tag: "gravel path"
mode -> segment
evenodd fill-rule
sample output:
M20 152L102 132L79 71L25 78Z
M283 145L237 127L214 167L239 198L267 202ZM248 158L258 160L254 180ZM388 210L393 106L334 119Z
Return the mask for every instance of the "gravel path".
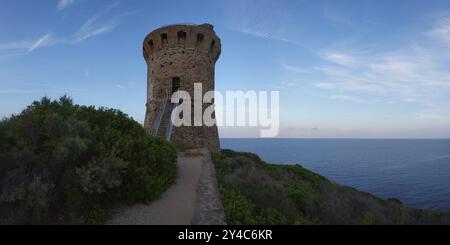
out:
M114 211L111 219L105 223L108 225L189 225L193 224L198 225L225 225L225 217L216 179L214 166L211 159L211 155L207 149L197 149L178 154L178 177L176 183L165 192L161 199L155 201L147 205L143 204L127 207L119 208Z
M178 178L175 184L166 191L162 198L147 205L142 204L129 207L122 208L115 211L111 219L105 224L114 225L190 225L193 218L196 207L197 195L196 189L202 172L202 156L192 154L180 153L178 157Z

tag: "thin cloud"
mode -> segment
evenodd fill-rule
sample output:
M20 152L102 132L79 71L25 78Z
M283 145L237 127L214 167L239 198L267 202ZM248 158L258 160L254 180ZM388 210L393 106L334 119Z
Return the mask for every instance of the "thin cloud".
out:
M132 82L129 82L125 84L117 84L114 86L118 89L130 89L134 88L136 83Z
M450 91L450 72L440 67L441 59L429 51L411 48L407 51L401 52L376 53L365 57L355 57L351 59L359 60L358 65L350 66L342 66L342 62L335 65L326 65L319 68L322 72L329 80L337 85L336 88L344 91L374 93L399 97L404 101L408 102L415 101L425 101L433 97L437 91ZM346 57L351 57L347 54Z
M19 41L15 42L5 43L0 43L0 51L4 51L22 49L29 49L33 44L33 42L31 41Z
M74 42L81 42L85 40L107 32L114 30L119 24L119 18L127 13L121 15L117 15L111 18L107 19L105 17L111 10L119 6L119 2L114 3L107 6L101 11L87 20L85 22L75 34L74 37Z
M0 51L24 51L25 55L33 51L42 47L48 46L52 44L52 37L51 33L46 33L37 39L33 41L19 41L7 43L0 44Z
M19 41L1 44L0 45L0 51L4 51L5 53L9 53L13 52L16 55L26 55L31 53L36 50L44 47L48 47L53 46L59 44L69 44L73 42L67 38L61 38L55 37L49 32L45 34L33 41Z
M280 66L285 70L296 73L310 73L310 71L306 69L291 65L287 64L283 62L280 62Z
M50 44L51 35L49 32L41 37L28 48L27 53L29 53L37 49Z
M71 85L63 86L57 85L44 82L16 82L12 83L3 85L4 88L0 89L0 94L6 95L23 94L49 94L47 93L56 94L72 94L85 92L85 89L69 86Z
M77 42L81 42L85 40L96 36L113 30L114 29L118 26L118 23L113 19L114 20L109 20L103 23L100 22L98 17L94 16L86 21L83 25L77 32L74 37L74 41Z
M354 56L339 52L333 51L331 52L327 52L322 55L322 58L330 62L343 66L353 66L357 64L357 58Z
M294 40L289 39L273 33L272 34L269 30L255 29L247 26L239 28L235 30L241 33L251 35L257 37L266 39L270 40L279 41L291 44L297 45L301 44L300 43Z
M223 9L226 24L231 30L248 35L269 40L282 42L290 44L298 45L301 43L289 37L292 32L286 29L285 22L291 18L295 18L295 16L291 15L291 11L277 1L249 0L243 0L239 1L222 1L218 2L219 6Z
M70 45L77 44L86 40L113 30L120 25L122 18L137 12L138 11L131 11L116 15L110 18L105 18L111 10L120 4L117 2L107 6L101 11L95 15L86 20L82 25L72 36L66 37L56 37L49 32L41 36L37 39L33 41L27 40L5 43L0 43L0 51L17 51L19 55L26 55L40 48L63 44Z
M450 122L450 112L446 111L423 111L416 113L416 118L421 121L424 122L429 122L436 123L436 122L448 125Z
M450 45L450 18L442 18L437 21L436 22L433 27L427 34L429 37L434 39L445 44Z
M346 102L361 103L364 101L356 97L348 95L338 94L336 94L334 95L329 96L329 99L342 101Z
M59 0L57 4L57 10L60 11L65 9L71 6L75 3L75 0Z
M389 50L381 49L358 49L358 45L353 44L347 48L343 47L336 50L329 50L318 52L324 63L317 68L325 78L322 84L313 85L322 89L334 89L338 92L342 92L346 94L383 96L387 101L395 100L410 103L416 103L426 106L434 102L441 105L448 104L448 95L450 91L450 71L447 66L450 64L449 47L438 45L446 42L450 45L450 21L447 17L432 24L430 29L423 32L416 38L414 44L406 45Z
M313 87L314 86L321 89L335 89L337 87L336 83L330 83L320 82L318 83L313 83Z
M323 17L326 19L331 21L335 23L347 25L351 25L353 24L352 20L348 17L341 14L336 11L329 8L325 8L323 11Z
M0 92L0 94L26 94L33 93L33 91L32 90L28 90L14 89L1 89Z
M0 94L5 94L3 95L10 94L30 94L49 93L61 94L66 93L73 93L81 91L83 91L79 89L65 88L61 88L46 86L39 86L43 88L29 89L15 89L17 88L11 89L0 89Z

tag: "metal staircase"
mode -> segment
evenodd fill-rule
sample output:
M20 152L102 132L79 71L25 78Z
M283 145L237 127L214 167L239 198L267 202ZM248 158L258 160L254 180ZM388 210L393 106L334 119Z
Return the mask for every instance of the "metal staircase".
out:
M172 122L175 121L175 116L179 113L173 113L174 111L177 107L179 103L179 96L177 93L175 99L176 102L174 103L173 104L171 112L170 118L166 135L166 139L169 141L171 141L173 129L173 125L174 126Z
M165 137L168 141L171 141L173 130L173 124L174 116L176 116L176 113L172 113L179 103L178 102L178 96L176 99L176 103L171 103L171 105L167 104L170 103L169 93L166 92L165 96L161 104L156 117L155 122L152 129L151 130L151 135L156 136L161 136Z
M156 117L155 120L155 122L151 130L151 135L156 136L157 136L160 129L161 122L167 106L168 100L168 95L169 94L165 93L165 96L161 104Z

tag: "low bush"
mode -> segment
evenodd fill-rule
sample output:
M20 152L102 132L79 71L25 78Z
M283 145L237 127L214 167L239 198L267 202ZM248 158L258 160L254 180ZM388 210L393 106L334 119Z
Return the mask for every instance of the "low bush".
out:
M174 146L162 139L148 136L140 124L118 110L75 105L70 98L65 96L55 101L45 98L33 103L19 114L0 121L0 224L59 224L100 223L105 219L108 208L117 203L147 202L159 197L174 180L176 173L176 150Z
M348 187L335 184L322 176L306 169L299 165L278 165L265 163L256 154L235 152L230 150L225 150L218 154L214 154L213 158L225 212L228 224L240 225L245 224L249 225L258 224L266 225L277 224L311 225L324 224L424 224L450 224L450 214L426 210L410 209L404 206L400 200L394 199L385 200L370 194Z

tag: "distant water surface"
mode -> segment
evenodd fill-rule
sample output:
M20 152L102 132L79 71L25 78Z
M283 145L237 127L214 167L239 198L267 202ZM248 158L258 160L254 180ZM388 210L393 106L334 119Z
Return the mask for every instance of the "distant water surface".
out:
M450 211L450 139L428 140L376 140L354 139L221 139L221 148L256 153L265 161L270 163L299 164L340 184L351 186L361 190L369 192L385 198L395 197L411 207L426 208L444 211Z

